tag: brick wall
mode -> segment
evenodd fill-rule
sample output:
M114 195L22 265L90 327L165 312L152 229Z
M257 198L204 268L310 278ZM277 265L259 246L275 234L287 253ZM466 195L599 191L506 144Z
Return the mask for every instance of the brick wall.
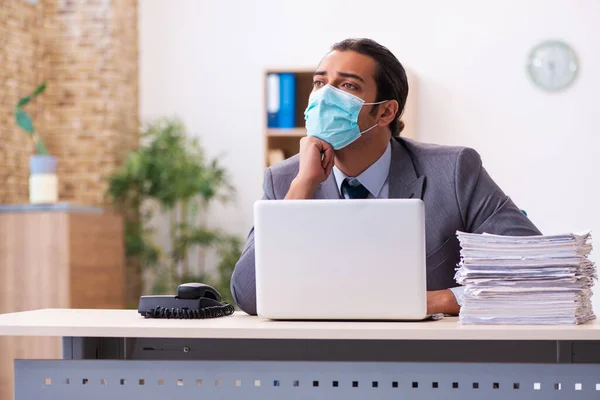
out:
M32 151L32 144L29 138L24 132L17 129L14 120L14 108L19 98L24 94L33 90L38 81L37 61L39 50L37 33L40 25L39 10L34 6L24 1L0 1L0 203L25 201L28 197L28 158ZM34 117L39 116L39 105L31 104L29 110Z
M37 5L21 0L0 2L0 18L7 19L10 24L1 23L0 42L7 40L15 45L0 49L2 65L5 59L14 61L12 68L0 71L2 86L13 85L8 92L0 97L0 184L6 188L0 195L0 203L27 202L28 156L31 152L26 136L16 128L12 120L13 109L18 99L44 80L48 83L46 91L34 104L34 125L46 142L50 153L58 157L59 197L61 201L95 205L102 204L107 176L118 167L127 151L137 147L139 135L138 100L137 0L40 0Z

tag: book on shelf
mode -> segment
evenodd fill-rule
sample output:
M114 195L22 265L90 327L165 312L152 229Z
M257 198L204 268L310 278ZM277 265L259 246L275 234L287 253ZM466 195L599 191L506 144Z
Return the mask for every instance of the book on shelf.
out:
M278 128L278 118L280 106L280 98L279 94L280 90L280 83L279 74L271 73L267 75L266 84L266 90L267 102L266 106L267 110L267 124L268 128Z
M267 88L266 93L267 99L267 124L268 128L295 128L296 90L296 81L295 74L291 73L268 73L266 82Z

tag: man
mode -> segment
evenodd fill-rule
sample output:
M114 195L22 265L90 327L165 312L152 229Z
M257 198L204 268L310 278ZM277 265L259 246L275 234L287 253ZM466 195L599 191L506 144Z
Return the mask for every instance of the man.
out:
M400 120L408 92L407 76L402 65L388 49L369 39L348 39L334 45L330 53L323 59L314 75L314 85L305 114L307 134L300 142L300 154L265 170L263 199L420 198L424 201L426 220L427 313L458 314L462 291L454 279L455 267L459 259L459 244L455 234L457 230L468 232L526 236L541 234L538 230L493 181L482 166L480 156L473 149L426 144L400 138L403 124ZM250 314L256 314L254 235L251 230L245 249L232 275L232 293L239 307Z

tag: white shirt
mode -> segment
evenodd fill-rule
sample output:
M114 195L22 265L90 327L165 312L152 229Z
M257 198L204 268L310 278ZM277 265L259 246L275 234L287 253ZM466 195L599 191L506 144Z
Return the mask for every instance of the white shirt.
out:
M388 145L382 156L364 171L356 177L349 177L335 166L333 168L333 172L337 185L339 193L342 193L341 188L343 181L347 178L356 178L369 192L368 198L375 198L384 199L389 197L389 183L388 179L391 162L391 145L389 142Z

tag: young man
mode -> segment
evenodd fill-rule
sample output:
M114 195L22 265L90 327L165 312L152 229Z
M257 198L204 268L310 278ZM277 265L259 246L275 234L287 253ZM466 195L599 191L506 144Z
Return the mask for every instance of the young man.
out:
M454 279L455 267L459 258L459 245L455 234L457 230L468 232L527 236L541 233L493 181L482 166L480 156L473 149L425 144L401 138L403 124L400 119L409 92L405 70L395 56L385 47L369 39L348 39L334 45L330 53L323 59L314 75L314 85L305 114L307 135L300 141L300 154L265 170L264 199L420 198L424 201L426 213L427 293L428 313L458 314L462 293ZM232 293L239 307L250 314L256 313L254 236L251 230L246 246L232 276Z

